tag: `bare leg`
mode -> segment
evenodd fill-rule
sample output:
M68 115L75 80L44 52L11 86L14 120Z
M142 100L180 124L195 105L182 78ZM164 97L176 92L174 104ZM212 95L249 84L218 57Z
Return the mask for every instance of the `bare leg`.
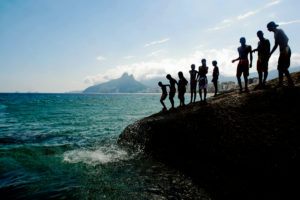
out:
M215 92L214 96L215 95L216 97L217 94L218 86L217 82L214 82Z
M163 101L164 100L160 100L161 104L163 105L163 109L167 110L165 109L167 109Z
M204 90L204 102L206 102L207 89L205 87Z
M174 99L173 98L169 98L169 99L171 103L173 109L174 107Z
M263 85L265 85L267 77L268 77L268 71L265 71L264 74Z
M289 72L287 68L285 71L284 69L284 72L288 80L288 82L289 86L293 86L294 84Z
M278 70L279 76L279 81L278 86L282 86L283 84L283 72L280 70Z
M248 76L247 76L244 74L245 88L246 93L248 90Z
M236 77L237 77L238 82L240 89L241 92L242 90L241 77L237 75Z
M202 101L202 89L199 89L200 101Z
M259 86L263 85L262 84L262 72L258 72L259 78Z

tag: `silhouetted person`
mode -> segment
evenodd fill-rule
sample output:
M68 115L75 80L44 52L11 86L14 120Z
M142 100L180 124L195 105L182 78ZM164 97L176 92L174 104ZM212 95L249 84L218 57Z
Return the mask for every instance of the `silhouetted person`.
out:
M275 43L270 55L270 57L279 45L280 49L280 53L278 61L278 67L277 67L279 74L279 82L278 86L281 87L283 84L283 74L285 74L288 80L288 84L289 86L293 86L294 84L290 76L288 69L290 65L291 50L288 44L288 40L289 40L285 33L284 33L282 29L277 29L278 25L273 22L273 21L269 23L268 22L267 27L270 32L274 32Z
M248 55L250 52L250 69L252 66L252 58L253 60L252 53L252 49L250 45L246 45L246 39L243 37L241 37L240 40L241 45L238 49L239 57L236 59L232 60L232 63L239 60L238 66L237 67L237 71L236 75L240 89L240 92L242 92L241 76L243 73L245 84L245 91L248 92L248 82L249 68L249 64Z
M161 87L162 91L162 95L160 99L160 101L163 106L163 111L167 110L167 109L163 101L165 100L168 94L167 95L167 91L166 87L171 85L165 85L161 83L163 82L158 82L158 85Z
M215 88L215 92L214 96L216 96L218 91L218 84L219 70L217 66L217 61L213 61L212 64L214 67L212 77L213 77L212 80L213 83Z
M176 91L175 84L178 84L176 80L174 78L173 79L169 73L166 77L169 81L170 82L170 86L169 99L171 103L172 107L170 108L174 109L174 99L173 99L175 95Z
M180 71L178 74L179 79L178 84L178 97L180 101L180 106L184 106L186 104L184 103L185 101L184 95L186 91L186 86L188 83L188 82L183 75L182 71L181 73Z
M191 104L193 100L194 103L196 99L196 94L197 78L197 73L198 73L195 69L195 64L192 64L191 66L191 70L189 71L190 75L190 86L191 98L190 102Z
M257 70L259 77L259 82L258 86L255 87L257 88L261 88L265 86L266 81L268 74L268 64L270 52L270 44L269 40L264 38L263 33L261 30L257 32L257 37L259 38L258 47L251 52L259 51L258 52L257 66Z
M208 72L208 67L206 65L206 59L202 59L202 66L199 66L199 68L197 78L199 82L199 93L201 102L203 101L202 98L202 88L204 91L204 102L206 102L207 89L207 85L208 83L206 75Z

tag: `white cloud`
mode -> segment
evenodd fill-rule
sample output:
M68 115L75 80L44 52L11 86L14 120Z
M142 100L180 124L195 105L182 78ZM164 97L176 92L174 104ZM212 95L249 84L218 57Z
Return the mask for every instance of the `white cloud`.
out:
M144 45L144 47L146 47L158 44L164 43L170 40L169 38L167 38L157 41L153 41Z
M134 56L124 56L123 58L128 60L134 58Z
M250 11L244 14L238 16L237 19L240 20L244 19L250 16L257 14L260 10L256 10L254 11Z
M267 8L278 4L281 3L281 0L276 0L278 1L274 1L269 3L264 6L264 8Z
M85 83L92 84L104 82L113 79L118 78L125 72L135 75L133 76L138 80L142 80L165 76L168 73L177 78L177 72L182 71L186 77L189 77L188 70L189 72L191 64L196 64L197 68L200 64L202 58L206 58L209 69L209 75L213 74L212 73L212 66L211 62L214 60L217 60L220 72L221 75L230 76L235 76L236 72L237 63L231 63L232 59L238 58L238 53L235 46L231 46L221 49L214 49L202 51L197 50L192 54L188 57L175 59L173 58L167 58L156 61L141 62L125 65L120 65L106 71L106 72L95 75L87 76L85 79ZM293 53L291 60L291 67L300 66L300 53ZM277 69L278 54L274 54L270 59L269 64L269 70ZM254 54L253 62L253 66L250 70L250 72L256 72L256 61L258 55Z
M230 19L225 19L221 22L226 23L230 23L234 20Z
M294 20L292 21L284 22L280 22L277 24L282 25L287 25L295 23L300 23L300 20Z
M101 56L98 56L96 59L100 61L101 61L105 60L105 58Z
M148 56L153 57L159 56L167 52L166 50L160 49L162 50L158 50L150 53Z
M229 24L225 24L227 25L223 25L217 26L207 29L209 31L215 31L223 29L232 26Z
M263 6L263 8L252 11L249 11L246 13L238 16L237 19L240 20L244 19L248 17L256 14L260 12L265 9L278 4L281 3L281 0L275 0L277 1L270 2Z

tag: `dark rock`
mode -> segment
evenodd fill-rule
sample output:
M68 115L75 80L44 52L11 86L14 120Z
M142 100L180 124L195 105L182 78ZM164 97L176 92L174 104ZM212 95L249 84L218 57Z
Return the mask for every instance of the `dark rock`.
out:
M140 150L184 172L206 189L217 199L286 199L295 195L299 198L297 184L299 176L300 128L299 114L300 110L300 72L291 74L295 82L295 87L286 87L276 88L277 79L269 81L267 89L254 91L252 86L249 93L239 94L237 90L221 94L208 100L208 104L204 105L199 103L191 104L173 111L161 112L140 120L126 127L119 137L118 143L135 150Z

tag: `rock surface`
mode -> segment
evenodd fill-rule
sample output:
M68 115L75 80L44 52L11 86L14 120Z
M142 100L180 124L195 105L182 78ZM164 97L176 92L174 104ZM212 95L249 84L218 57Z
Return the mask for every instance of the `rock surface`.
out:
M300 72L291 74L295 83L295 87L287 87L275 88L278 82L277 78L267 83L267 88L263 90L254 90L250 86L250 92L239 94L237 89L209 99L207 104L202 104L198 102L170 111L158 113L140 120L126 127L119 137L118 143L135 150L139 149L168 164L184 172L190 176L199 184L209 191L215 199L286 199L297 194L296 200L300 198L297 192L299 179L300 127L299 115L300 111Z

